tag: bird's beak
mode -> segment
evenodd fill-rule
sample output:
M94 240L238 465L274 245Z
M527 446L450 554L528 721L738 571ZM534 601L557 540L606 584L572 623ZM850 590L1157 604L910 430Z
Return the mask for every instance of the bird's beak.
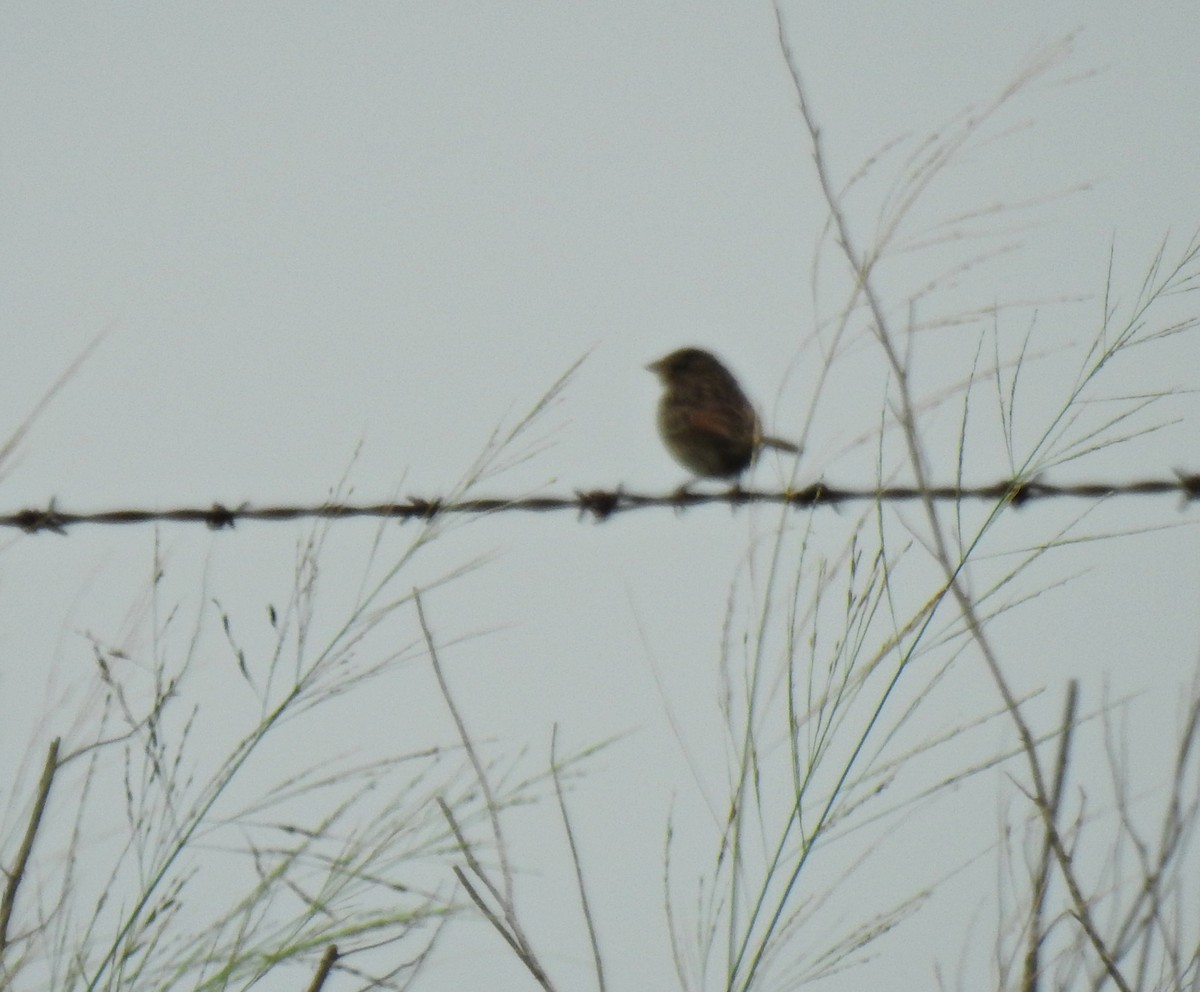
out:
M646 370L661 376L663 371L663 359L660 359L645 366Z

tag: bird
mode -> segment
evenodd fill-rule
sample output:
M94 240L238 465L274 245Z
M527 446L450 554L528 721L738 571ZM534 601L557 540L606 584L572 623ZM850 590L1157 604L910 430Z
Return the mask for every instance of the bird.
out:
M665 388L658 406L657 425L663 443L674 459L698 477L736 480L751 464L764 446L798 455L800 448L791 442L763 434L760 419L735 378L714 354L699 348L685 346L647 365L646 369L656 374Z

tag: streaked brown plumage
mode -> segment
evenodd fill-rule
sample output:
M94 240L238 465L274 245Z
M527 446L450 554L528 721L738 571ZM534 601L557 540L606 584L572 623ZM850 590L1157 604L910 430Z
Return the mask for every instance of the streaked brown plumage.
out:
M712 353L696 348L682 348L648 365L647 369L658 375L665 388L658 409L658 428L665 446L678 462L698 476L712 478L735 478L748 468L762 446L798 454L797 446L781 439L763 435L757 414L734 377Z

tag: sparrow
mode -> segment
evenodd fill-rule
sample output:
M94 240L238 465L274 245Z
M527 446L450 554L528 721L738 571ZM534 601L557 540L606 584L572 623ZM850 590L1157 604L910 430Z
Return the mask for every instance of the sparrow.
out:
M748 468L763 447L799 454L799 447L785 440L763 435L759 417L734 377L715 355L705 350L690 347L677 350L645 367L657 375L665 388L658 407L657 426L664 445L677 462L701 478L736 478Z

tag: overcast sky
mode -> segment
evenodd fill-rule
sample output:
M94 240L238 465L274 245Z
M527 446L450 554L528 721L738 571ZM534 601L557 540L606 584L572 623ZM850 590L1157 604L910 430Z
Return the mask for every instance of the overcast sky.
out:
M357 500L446 495L467 472L498 423L512 425L581 356L587 359L533 431L534 456L484 483L481 495L605 488L668 493L687 479L653 432L657 384L642 366L681 344L705 345L727 358L775 432L807 440L798 480L873 485L888 377L860 312L814 409L823 338L844 302L807 134L768 3L496 2L486 3L5 4L0 10L0 236L4 320L0 436L8 437L89 341L107 335L0 471L3 512L55 500L62 509L319 501L346 476ZM862 246L870 245L918 148L987 109L1041 52L1054 63L983 124L916 206L880 279L897 323L929 326L911 345L917 392L928 399L968 377L980 348L1014 356L1027 336L1039 355L1017 429L1034 433L1069 390L1074 366L1098 329L1111 256L1114 300L1128 309L1161 241L1177 256L1200 225L1200 6L1192 2L931 3L784 3L784 22L838 188L872 163L845 203ZM498 514L449 531L400 581L400 593L484 555L485 566L428 597L429 620L445 639L483 632L448 652L448 667L477 735L544 764L554 722L570 749L623 733L573 792L614 988L669 988L674 980L662 911L662 850L667 814L720 817L725 775L717 663L731 582L739 587L735 626L753 616L764 578L746 555L779 526L774 511L641 511L598 526L571 516ZM1034 709L1049 730L1068 678L1082 679L1085 704L1136 693L1124 732L1140 774L1163 775L1180 687L1190 683L1200 640L1195 510L1169 500L1113 500L1090 511L1080 533L1131 533L1050 555L1011 598L1046 590L995 624L1018 692L1046 691ZM68 731L95 673L86 634L134 642L157 534L148 526L5 538L0 566L0 742L10 758ZM948 875L935 903L862 969L830 979L824 988L930 987L937 968L989 981L989 933L968 933L997 869L989 848L1018 792L1003 774L906 822L930 849L899 841L861 883L885 902ZM190 617L216 596L251 642L265 637L266 604L287 601L301 525L246 524L225 532L163 526L169 595ZM1200 465L1195 442L1200 347L1193 335L1141 350L1111 372L1104 396L1179 391L1133 426L1167 425L1135 443L1054 469L1053 481L1159 476ZM589 966L557 817L551 807L519 818L531 930L566 988L578 987ZM321 724L331 750L414 749L455 738L422 662ZM359 586L374 529L361 521L333 528L323 574L329 625ZM1078 505L1029 506L1007 518L985 554L1001 569L1089 509ZM973 719L998 703L976 660L967 656L930 705L929 731ZM503 968L503 989L532 986L483 924L455 936L470 953L429 978L433 988ZM835 557L860 519L860 508L794 515L786 545L792 570L804 535ZM228 699L233 728L240 684L214 626L201 641L200 698ZM962 394L928 421L933 475L954 480ZM998 433L981 428L965 459L971 482L1009 472ZM711 865L713 821L687 835L694 877ZM749 483L777 487L792 467L771 455ZM1012 732L997 721L975 746L1003 750ZM850 897L822 925L835 934L860 904ZM398 554L416 530L389 528L384 554ZM902 466L903 448L892 434L884 461ZM920 248L948 230L973 236ZM950 320L994 307L997 319ZM415 637L411 611L394 636Z

